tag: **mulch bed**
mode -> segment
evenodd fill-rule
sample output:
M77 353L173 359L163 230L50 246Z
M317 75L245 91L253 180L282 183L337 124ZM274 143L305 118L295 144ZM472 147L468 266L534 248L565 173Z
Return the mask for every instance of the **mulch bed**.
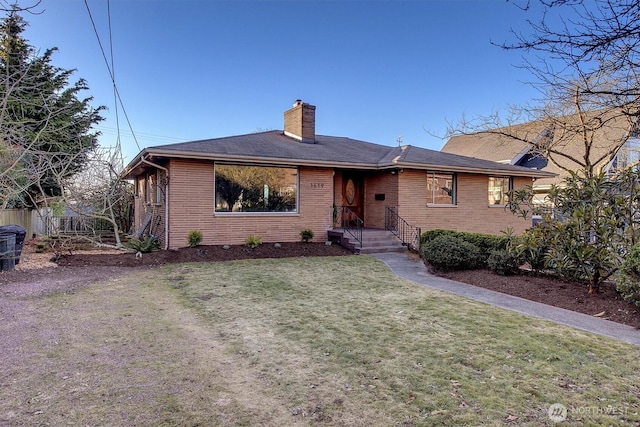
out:
M461 282L554 306L594 316L635 327L640 329L640 308L624 300L616 291L614 284L607 283L602 286L599 294L589 294L587 286L583 284L558 280L557 278L529 273L513 276L500 276L488 270L472 270L470 271L444 272L436 273L440 276Z
M127 252L109 255L97 254L85 254L79 253L68 255L63 255L55 262L62 266L111 266L134 267L159 265L172 263L226 261L250 259L298 257L335 256L353 255L350 251L339 245L335 244L329 246L322 243L311 243L296 242L292 243L281 243L279 248L271 243L265 243L253 249L242 245L231 245L226 249L222 246L215 245L209 246L199 246L192 248L187 247L174 250L158 251L143 254L137 258L135 253Z

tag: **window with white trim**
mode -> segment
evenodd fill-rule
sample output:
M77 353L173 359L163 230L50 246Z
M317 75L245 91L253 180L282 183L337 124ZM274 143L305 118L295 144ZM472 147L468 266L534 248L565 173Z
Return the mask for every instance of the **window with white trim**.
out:
M152 203L157 205L162 204L163 196L162 198L161 171L156 169L154 172L148 172L140 182L140 187L144 188L140 193L144 192L144 197L145 203L150 204Z
M454 173L434 172L427 172L427 204L444 205L456 205L456 177Z
M507 205L509 198L509 193L512 189L512 178L505 176L490 176L488 180L488 201L489 205Z

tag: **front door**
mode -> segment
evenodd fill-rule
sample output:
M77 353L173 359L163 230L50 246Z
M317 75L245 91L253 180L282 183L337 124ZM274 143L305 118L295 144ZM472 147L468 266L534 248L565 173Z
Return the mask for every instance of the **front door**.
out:
M363 206L364 198L364 182L362 176L355 174L345 173L343 177L343 187L342 191L343 197L342 204L356 214L359 218L364 220L364 210Z

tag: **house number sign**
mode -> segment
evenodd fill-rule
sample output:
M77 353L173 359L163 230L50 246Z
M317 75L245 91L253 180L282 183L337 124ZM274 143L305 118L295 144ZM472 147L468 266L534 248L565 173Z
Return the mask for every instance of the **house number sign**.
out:
M324 188L324 183L311 183L311 188L317 189L322 188Z

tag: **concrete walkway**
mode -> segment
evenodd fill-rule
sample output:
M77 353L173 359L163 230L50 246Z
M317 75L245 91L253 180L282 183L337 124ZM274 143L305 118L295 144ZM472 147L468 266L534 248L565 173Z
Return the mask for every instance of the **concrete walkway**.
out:
M507 309L544 319L593 333L609 337L640 346L640 330L629 326L620 324L588 315L531 301L486 289L469 285L432 275L427 270L423 262L416 255L404 253L380 253L369 255L383 262L398 276L432 288L442 290Z

